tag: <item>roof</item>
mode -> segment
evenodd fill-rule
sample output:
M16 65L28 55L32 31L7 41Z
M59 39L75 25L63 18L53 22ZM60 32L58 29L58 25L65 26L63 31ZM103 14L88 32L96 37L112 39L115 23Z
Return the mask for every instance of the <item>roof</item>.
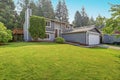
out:
M65 34L70 33L76 33L81 32L85 32L95 29L99 34L100 32L97 28L96 29L94 25L90 25L92 26L86 26L78 28L74 28L73 31L69 32L68 32Z
M13 29L12 33L13 31L13 34L18 34L22 35L23 33L23 29L19 28L15 28L17 29Z
M65 24L73 26L72 24L69 24L69 22L65 22L54 19L44 18L47 20L53 21L58 23Z

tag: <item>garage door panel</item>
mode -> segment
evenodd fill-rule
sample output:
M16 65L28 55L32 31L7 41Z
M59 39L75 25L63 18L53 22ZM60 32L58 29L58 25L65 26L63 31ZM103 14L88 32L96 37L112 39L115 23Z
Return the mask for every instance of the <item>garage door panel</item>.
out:
M100 36L96 34L89 34L89 45L93 45L100 44Z

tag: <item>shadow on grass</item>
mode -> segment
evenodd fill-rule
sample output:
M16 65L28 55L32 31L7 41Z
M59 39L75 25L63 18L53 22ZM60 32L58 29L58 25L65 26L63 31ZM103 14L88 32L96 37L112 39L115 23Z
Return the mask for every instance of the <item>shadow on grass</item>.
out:
M0 45L0 48L9 47L19 47L28 46L41 45L47 45L45 46L49 45L53 46L51 45L59 45L57 43L51 42L10 42L12 43L8 43L4 45Z

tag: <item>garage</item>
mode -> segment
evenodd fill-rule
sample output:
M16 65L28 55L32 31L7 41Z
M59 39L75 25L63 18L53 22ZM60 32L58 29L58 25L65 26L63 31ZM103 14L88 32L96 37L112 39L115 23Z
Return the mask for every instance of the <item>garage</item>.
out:
M100 44L100 35L97 33L89 33L89 45L95 45Z
M82 45L96 45L100 44L100 38L101 34L99 30L96 28L92 26L87 26L89 27L84 27L76 28L72 31L68 32L62 34L62 36L66 41L74 43L78 43Z

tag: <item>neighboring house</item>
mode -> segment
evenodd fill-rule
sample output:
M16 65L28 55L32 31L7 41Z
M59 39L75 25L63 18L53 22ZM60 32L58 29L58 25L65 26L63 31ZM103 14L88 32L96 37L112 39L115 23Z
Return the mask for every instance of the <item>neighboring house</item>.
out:
M23 29L19 28L15 28L15 30L14 28L12 32L13 34L13 41L23 41L23 36L24 32L23 34Z
M45 21L46 19L46 38L44 39L40 39L38 40L43 40L54 41L56 37L63 37L66 41L75 42L86 45L93 45L100 44L100 32L93 26L83 27L85 28L81 27L83 28L73 28L73 26L68 23L57 21L58 20L48 19L46 17ZM30 17L32 14L31 8L30 10L28 7L25 13L25 17L24 32L24 40L27 41L31 41L32 39L28 30L29 28L29 21Z
M103 41L102 39L103 43L112 44L118 44L119 43L120 45L120 32L119 31L115 31L114 34L110 35L107 34L103 35Z
M101 34L99 30L96 28L94 27L96 26L87 26L85 27L75 28L73 31L69 32L63 33L63 35L62 35L65 40L68 41L78 43L85 45L93 45L100 44L100 38Z

